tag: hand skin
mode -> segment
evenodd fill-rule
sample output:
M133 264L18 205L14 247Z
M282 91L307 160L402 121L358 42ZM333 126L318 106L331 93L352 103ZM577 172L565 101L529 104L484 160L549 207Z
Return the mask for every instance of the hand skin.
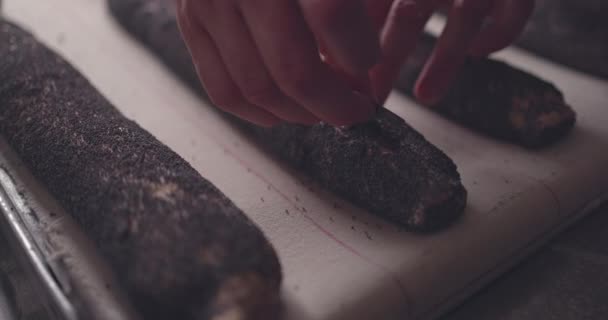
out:
M388 96L403 64L414 48L427 22L434 11L447 6L448 17L446 26L416 85L415 92L420 102L429 105L436 103L446 91L467 55L484 56L508 46L520 34L534 7L534 0L177 0L178 22L202 83L214 104L225 111L262 126L271 126L285 121L309 125L321 121L340 126L362 122L372 117L378 104L382 104Z

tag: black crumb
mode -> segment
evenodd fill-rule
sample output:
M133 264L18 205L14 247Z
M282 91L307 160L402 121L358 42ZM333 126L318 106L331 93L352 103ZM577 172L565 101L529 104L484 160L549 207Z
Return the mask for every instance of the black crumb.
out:
M370 234L366 231L364 232L366 236L369 240L373 240L373 239Z

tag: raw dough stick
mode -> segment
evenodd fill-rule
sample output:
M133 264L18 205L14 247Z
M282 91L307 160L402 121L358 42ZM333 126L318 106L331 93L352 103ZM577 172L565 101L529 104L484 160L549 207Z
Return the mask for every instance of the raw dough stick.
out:
M326 188L359 206L413 230L425 231L438 229L454 221L463 212L466 201L466 193L455 166L451 160L401 119L387 110L382 110L375 119L366 124L347 129L342 129L323 124L307 127L296 125L281 125L271 129L266 129L236 120L265 146L294 167L305 173ZM109 0L110 6L114 14L124 27L158 54L164 62L197 91L202 92L187 50L182 42L173 13L172 0Z
M61 204L81 225L98 246L144 319L275 319L279 308L280 266L274 251L263 235L245 215L217 189L197 173L189 164L143 129L122 115L80 74L61 58L38 42L32 35L7 22L0 22L0 131L38 179L42 181Z
M608 9L608 0L537 0L535 11L522 36L517 42L518 45L534 53L587 73L602 77L608 78L608 20L606 16Z
M441 114L488 135L517 143L530 148L542 147L555 141L567 134L575 123L575 113L564 101L562 94L551 84L502 62L486 58L474 59L469 57L448 94L433 109ZM415 81L432 49L436 40L432 36L425 34L403 68L397 87L411 96Z

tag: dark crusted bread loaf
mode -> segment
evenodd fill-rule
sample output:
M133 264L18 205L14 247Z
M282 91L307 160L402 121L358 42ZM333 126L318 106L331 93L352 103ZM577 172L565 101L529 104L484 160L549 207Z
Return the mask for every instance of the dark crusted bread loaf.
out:
M438 104L432 107L432 109L471 128L494 137L503 139L532 148L546 146L565 136L575 124L575 113L564 101L562 93L551 84L532 75L502 62L486 58L468 58L447 94ZM409 58L401 73L397 87L412 96L415 82L436 41L432 36L424 34L415 51Z
M275 319L279 310L280 266L274 251L263 235L245 215L217 189L202 177L185 161L132 121L128 120L116 109L77 71L57 55L38 42L34 37L13 24L0 21L0 131L31 171L49 190L95 242L102 254L107 260L138 311L147 319Z
M462 185L455 165L446 155L427 141L403 120L388 110L382 110L370 122L345 129L333 127L322 123L311 127L288 124L283 124L271 129L262 128L234 119L238 123L258 141L289 164L312 178L325 188L361 207L413 230L425 231L438 229L451 223L463 212L466 202L466 191ZM188 52L181 38L174 15L173 0L109 0L110 9L119 22L132 34L150 48L178 75L199 93L204 94L196 75Z

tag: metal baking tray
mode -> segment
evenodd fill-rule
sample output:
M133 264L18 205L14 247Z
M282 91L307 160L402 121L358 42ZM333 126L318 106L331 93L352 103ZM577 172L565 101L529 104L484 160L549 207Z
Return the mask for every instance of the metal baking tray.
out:
M42 305L44 319L57 320L105 319L128 320L139 319L103 260L98 254L95 247L76 224L27 170L5 140L0 137L0 241L6 241L0 249L10 252L0 252L0 259L14 259L19 269L23 271L26 283L13 283L0 267L0 320L28 320L26 310L35 304ZM35 301L20 299L16 292L19 286L28 286ZM2 19L2 0L0 0L0 19Z
M98 254L94 245L77 225L31 175L5 141L0 138L0 231L6 240L8 249L13 255L19 268L24 271L34 292L33 296L39 299L47 313L45 319L61 320L102 319L130 320L139 319L102 258ZM20 301L15 293L20 284L12 283L0 268L0 319L15 320L19 319L30 320L23 314L33 301Z

